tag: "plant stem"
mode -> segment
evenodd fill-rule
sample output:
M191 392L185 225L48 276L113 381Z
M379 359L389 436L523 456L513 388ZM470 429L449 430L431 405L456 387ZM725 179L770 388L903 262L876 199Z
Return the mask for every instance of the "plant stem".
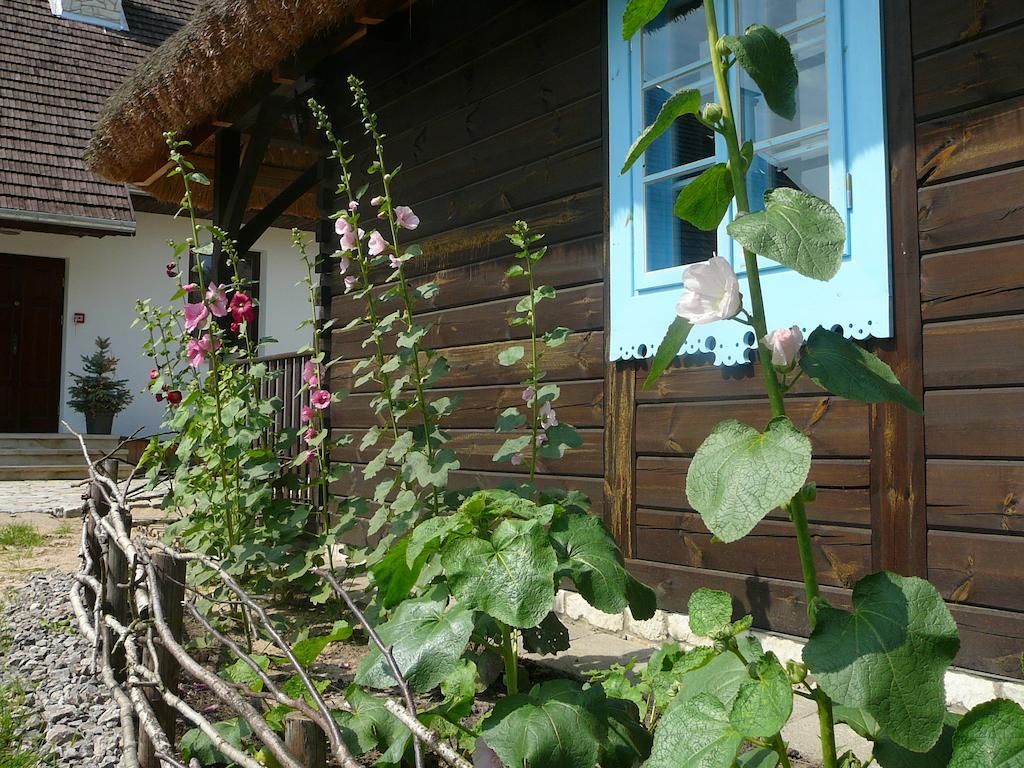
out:
M742 157L725 65L718 44L720 39L717 22L714 0L704 0L709 48L719 102L722 112L722 130L729 158L728 165L733 183L738 217L750 212L744 161ZM767 390L773 417L785 416L784 392L771 359L771 353L762 341L767 334L764 305L756 254L744 248L743 253L751 302L751 322L755 332L759 358ZM808 605L809 619L813 630L815 604L819 596L819 590L810 535L802 496L799 492L787 506L795 528ZM838 761L836 755L831 700L818 688L820 695L816 697L821 732L824 768L836 768Z
M778 756L780 768L791 768L791 763L789 759L787 747L780 734L776 734L772 739L770 748L774 750Z
M530 255L529 242L524 246L525 262L525 267L528 279L529 297L529 322L531 337L531 362L530 369L531 387L534 393L531 404L531 424L532 434L530 468L530 483L534 482L536 471L538 451L539 391L539 380L538 376L539 360L537 333L535 290L535 283L533 271L533 261Z
M501 653L504 664L506 689L507 695L514 695L518 693L518 660L517 655L518 645L514 629L501 622L500 626L501 634Z

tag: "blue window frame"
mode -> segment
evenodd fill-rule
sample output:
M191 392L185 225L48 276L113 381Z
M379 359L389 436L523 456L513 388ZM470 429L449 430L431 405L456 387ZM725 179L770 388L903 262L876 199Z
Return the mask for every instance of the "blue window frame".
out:
M808 332L818 325L840 326L849 338L891 336L891 307L888 199L880 7L881 0L715 0L723 32L738 34L755 21L778 28L790 41L800 74L797 116L790 122L770 112L753 82L737 65L729 72L742 137L754 141L755 159L748 176L752 206L762 206L765 189L792 186L832 201L847 225L846 254L838 276L828 283L811 280L768 260L760 262L769 328L797 324ZM652 356L674 314L685 266L718 254L730 260L743 284L745 277L742 253L724 229L736 212L731 210L717 231L703 232L674 217L672 207L679 190L709 166L727 159L724 141L691 117L680 118L624 176L618 172L631 144L672 93L684 88L700 88L705 102L715 100L703 11L695 0L669 0L664 11L629 42L621 39L621 18L627 0L609 0L610 274L611 320L609 351L611 360ZM684 349L688 353L713 352L717 364L735 364L750 361L754 342L748 328L732 321L695 327Z

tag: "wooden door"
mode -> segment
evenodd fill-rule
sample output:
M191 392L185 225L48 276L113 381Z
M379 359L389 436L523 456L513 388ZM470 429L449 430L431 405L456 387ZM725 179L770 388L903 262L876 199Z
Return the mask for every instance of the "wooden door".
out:
M65 263L60 259L20 256L0 254L0 432L56 432L58 427L61 384L61 359Z

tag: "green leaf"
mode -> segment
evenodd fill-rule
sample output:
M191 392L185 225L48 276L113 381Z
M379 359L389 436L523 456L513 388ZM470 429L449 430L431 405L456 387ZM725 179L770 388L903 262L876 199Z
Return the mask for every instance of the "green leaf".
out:
M698 511L710 531L723 542L733 542L743 537L772 510L785 504L803 487L809 472L811 457L811 443L786 417L778 417L770 421L763 435L750 426L731 420L720 423L697 450L687 474L686 492L690 505Z
M852 613L825 605L818 610L816 625L802 655L821 688L838 704L866 710L893 742L913 751L928 751L940 737L945 714L944 673L960 647L956 625L937 590L925 580L883 572L865 577L854 586Z
M482 724L482 739L500 758L504 765L519 768L594 768L607 733L607 727L602 716L605 705L603 690L599 687L583 688L574 680L554 680L537 685L527 694L518 694L501 699Z
M757 748L744 753L738 757L736 765L740 768L777 768L778 764L778 756L776 752L770 749L764 748Z
M569 649L570 645L568 630L560 620L557 614L553 612L549 612L537 627L523 629L520 634L526 651L543 655L553 655Z
M406 599L417 580L425 562L430 553L430 549L421 549L419 555L413 559L412 563L408 562L407 552L410 542L409 537L405 537L392 544L381 561L370 568L371 575L378 589L378 599L385 608L394 607Z
M499 416L496 422L495 432L500 433L509 433L514 432L522 427L526 423L527 419L525 415L521 413L517 407L511 407L504 410Z
M513 346L502 350L497 357L500 365L507 367L514 365L524 357L525 351L524 346Z
M689 700L701 694L710 694L727 708L731 707L742 685L750 679L747 667L734 653L722 653L701 666L682 675L676 699Z
M221 671L221 676L230 682L243 684L249 687L253 692L262 692L264 685L262 678L244 661L239 659ZM270 661L269 657L262 655L251 655L252 659L264 672L269 669Z
M622 34L623 40L628 40L644 25L656 17L662 11L668 0L630 0L623 14L623 25Z
M185 760L198 759L202 765L226 765L232 762L213 746L213 742L200 729L194 728L185 733L181 742L182 755ZM238 717L214 723L213 727L228 743L242 750L242 740L251 733L248 725Z
M450 543L442 551L442 565L456 599L471 610L480 610L511 626L524 628L537 626L551 609L554 597L554 576L557 565L557 557L542 526L537 521L503 520L494 531L489 540L468 536Z
M845 228L842 218L829 203L801 191L788 188L780 188L765 192L765 209L739 217L728 225L728 233L745 248L779 263L813 279L827 281L834 277L840 268L845 240Z
M559 326L545 333L542 338L545 344L549 347L554 348L562 345L571 333L570 329L565 327Z
M928 752L916 752L908 750L894 743L883 734L876 740L872 753L881 768L935 768L939 766L949 766L953 750L954 733L962 716L947 712L940 738ZM971 768L979 768L991 764L986 760L974 760L970 762ZM1018 764L1024 766L1024 762Z
M974 708L964 716L957 728L953 740L952 758L948 768L1024 768L1024 709L1017 703L1003 699L996 699L982 704Z
M625 569L623 555L599 518L584 514L566 514L557 519L550 528L550 535L559 552L560 565L573 580L585 600L600 611L611 614L621 613L628 606L636 619L645 620L652 617L656 609L656 597L653 591L635 580Z
M824 389L841 397L867 403L875 403L889 401L900 403L912 411L922 413L923 407L901 384L889 366L875 355L860 347L842 335L818 326L809 336L805 352L800 361L800 367L812 380Z
M679 353L692 328L692 324L683 318L677 316L670 325L652 360L650 370L644 382L644 389L647 389L656 382Z
M711 694L701 693L689 700L676 699L660 720L655 731L651 757L645 764L645 768L732 768L743 738L733 727L729 721L727 708Z
M598 764L603 768L637 768L650 754L653 740L651 734L640 721L640 713L637 704L632 701L609 697L604 701L607 714L607 737L602 743Z
M786 671L772 652L763 655L756 664L756 678L746 681L741 685L731 711L730 722L745 737L768 738L781 731L791 715L793 707L793 693Z
M676 119L687 114L698 114L701 104L701 92L697 89L685 89L675 93L666 100L654 122L644 130L631 147L620 173L626 173L629 169L654 141L673 125Z
M798 83L798 72L789 41L775 30L760 24L751 24L741 36L724 36L722 40L760 89L770 109L787 120L792 120L796 113L796 95Z
M717 229L729 208L734 195L732 176L727 165L723 163L718 163L705 170L697 177L682 188L675 202L673 210L675 216L690 223L699 229L708 231Z
M448 593L443 585L437 585L421 598L404 601L389 620L377 628L381 640L391 648L396 663L412 689L421 692L432 690L454 672L469 640L474 625L472 613L459 603L448 608ZM385 659L375 645L359 667L355 682L360 685L383 689L394 686L396 682Z
M353 752L360 755L375 750L382 753L374 765L383 768L397 767L401 765L403 756L411 744L411 732L386 709L382 700L367 693L353 684L345 691L345 700L352 711L337 710L332 713L342 732L343 740Z
M352 636L352 629L347 623L339 622L329 634L312 637L308 637L293 644L292 651L300 665L305 668L314 662L328 645L332 643L347 640Z
M728 593L721 591L704 588L699 588L691 594L688 603L688 617L690 629L699 636L713 638L730 626L732 615L732 598Z

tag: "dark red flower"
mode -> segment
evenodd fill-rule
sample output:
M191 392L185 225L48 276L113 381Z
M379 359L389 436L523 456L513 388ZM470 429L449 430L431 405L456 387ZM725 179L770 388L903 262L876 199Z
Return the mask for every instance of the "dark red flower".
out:
M169 261L165 266L167 276L170 278L173 278L177 276L177 264L173 261Z
M234 333L238 333L240 329L241 324L238 322L231 322L230 325L230 330Z
M159 402L163 401L164 397L165 396L161 393L157 393L155 396L156 401Z
M170 404L175 405L179 404L182 400L182 393L178 390L173 390L167 393L167 399Z
M255 319L256 313L251 297L240 291L231 296L230 308L234 321L238 323L247 322L251 322Z

